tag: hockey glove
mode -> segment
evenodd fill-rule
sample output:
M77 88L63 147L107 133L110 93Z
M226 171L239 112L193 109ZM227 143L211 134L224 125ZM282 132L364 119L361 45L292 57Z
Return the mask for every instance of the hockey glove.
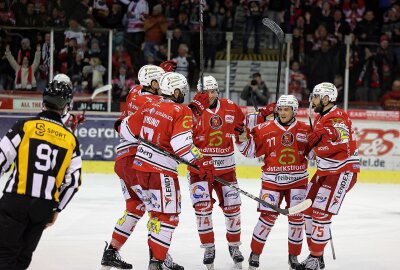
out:
M162 62L160 65L160 67L166 72L175 72L175 71L177 67L177 63L175 61L171 60L169 60Z
M212 158L207 156L204 156L200 158L195 160L192 164L198 167L198 169L197 170L193 168L190 166L188 166L188 170L194 173L199 175L200 179L205 180L210 183L214 182L215 176L215 171L214 164Z
M191 109L195 115L196 115L200 116L203 112L205 110L210 106L208 93L206 92L198 92L194 97L192 102L188 105Z
M340 135L336 129L334 127L330 126L326 126L315 130L309 134L308 135L308 142L310 149L310 150L314 147L321 141L323 136L328 140L332 142L335 142L340 139Z
M78 125L79 124L83 124L84 120L85 122L85 118L84 114L80 114L76 115L70 115L72 116L71 123L71 130L74 131L75 131Z
M264 117L264 119L272 114L276 113L275 112L276 103L272 103L270 104L269 104L264 108L259 109L259 113Z

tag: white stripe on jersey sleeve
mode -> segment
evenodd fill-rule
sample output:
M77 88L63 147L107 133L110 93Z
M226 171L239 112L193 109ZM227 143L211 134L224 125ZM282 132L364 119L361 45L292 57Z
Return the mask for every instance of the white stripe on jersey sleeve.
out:
M19 135L16 135L12 140L12 141L6 136L4 136L0 142L0 176L4 174L9 168L14 161L17 155L16 149L20 143L21 139ZM18 142L18 144L14 144L13 142Z
M187 152L191 147L193 143L192 135L192 131L191 130L187 130L187 131L177 134L171 138L171 139L170 143L175 153L182 157L182 155L186 154ZM183 153L179 153L183 151L185 152Z
M128 121L131 116L127 117L125 117L122 121L120 125L120 136L124 139L130 142L138 142L134 135L131 131L128 125Z
M255 158L256 156L256 148L254 140L252 136L249 136L252 138L240 143L236 142L236 144L240 152L246 157L251 158Z

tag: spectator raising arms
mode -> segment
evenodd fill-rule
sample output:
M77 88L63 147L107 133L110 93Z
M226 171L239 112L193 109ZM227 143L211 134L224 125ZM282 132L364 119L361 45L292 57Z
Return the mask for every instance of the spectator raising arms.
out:
M22 60L22 65L20 65L16 62L14 57L12 55L8 44L6 47L5 55L10 64L15 71L15 89L19 89L34 90L36 89L36 80L34 75L40 63L41 47L42 46L38 45L37 46L33 63L30 67L29 64L29 60L27 56L24 56Z

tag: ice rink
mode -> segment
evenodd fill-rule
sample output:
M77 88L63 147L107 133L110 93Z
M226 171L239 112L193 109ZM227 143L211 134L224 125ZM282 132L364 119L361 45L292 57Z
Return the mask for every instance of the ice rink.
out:
M61 213L55 225L45 231L33 258L30 270L85 270L100 269L100 262L105 242L109 241L116 219L123 215L124 203L118 178L113 175L99 174L84 174L82 187L65 211ZM360 184L359 182L347 196L339 216L333 220L332 231L337 260L333 261L329 243L325 253L326 269L395 269L398 264L397 251L400 244L400 209L400 185ZM184 266L186 270L206 269L202 264L203 251L196 231L195 216L190 202L187 182L185 178L180 178L182 193L182 212L179 225L175 233L170 251L175 261ZM287 218L281 215L269 237L260 261L260 269L288 269L287 260ZM122 257L138 270L146 270L148 264L147 231L146 227L147 215L140 222L121 252ZM214 212L214 227L216 235L216 252L215 269L222 270L233 269L233 264L229 254L225 237L224 217L218 206ZM242 195L242 251L245 258L243 269L247 269L248 265L247 261L250 251L250 243L252 232L258 218L256 211L256 202ZM239 180L240 188L255 194L259 193L260 180ZM308 255L306 242L304 242L301 261ZM0 186L2 190L6 179L3 175Z

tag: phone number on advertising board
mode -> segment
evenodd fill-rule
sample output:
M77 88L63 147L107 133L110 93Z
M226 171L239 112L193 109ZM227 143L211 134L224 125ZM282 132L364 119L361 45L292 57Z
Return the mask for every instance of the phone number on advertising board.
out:
M111 144L112 145L107 145L100 144L102 145L96 145L92 144L84 145L80 144L80 150L82 158L83 159L92 159L96 156L99 156L103 159L113 159L113 158L115 154L115 146Z

